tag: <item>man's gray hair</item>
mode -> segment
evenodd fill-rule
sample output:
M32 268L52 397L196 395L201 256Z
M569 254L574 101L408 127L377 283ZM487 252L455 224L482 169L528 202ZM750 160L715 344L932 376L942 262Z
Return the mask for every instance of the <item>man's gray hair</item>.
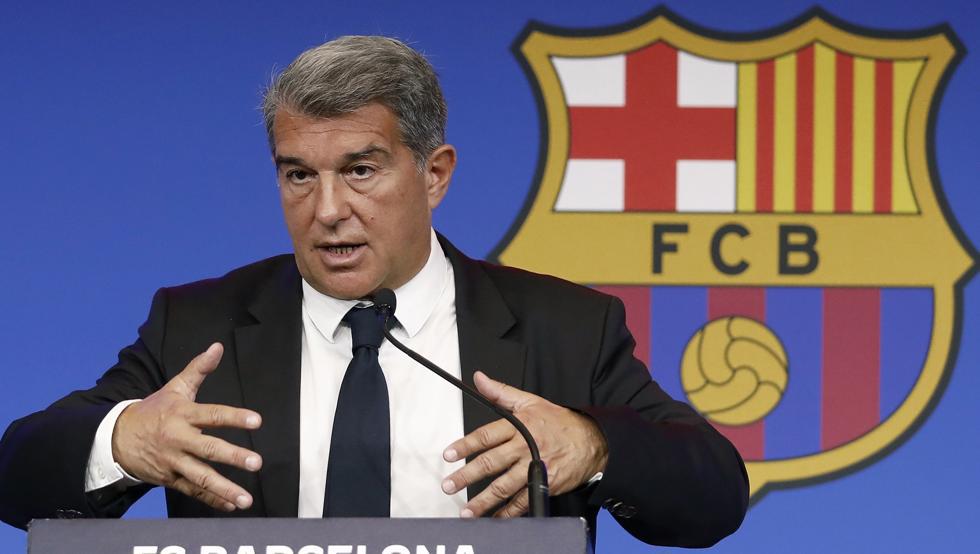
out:
M275 77L265 93L262 108L270 146L275 149L273 127L277 111L283 109L301 115L318 118L330 118L350 113L372 102L378 102L389 108L397 116L402 142L411 150L419 169L423 168L429 155L445 142L447 108L434 69L420 53L398 40L379 36L344 36L305 51Z

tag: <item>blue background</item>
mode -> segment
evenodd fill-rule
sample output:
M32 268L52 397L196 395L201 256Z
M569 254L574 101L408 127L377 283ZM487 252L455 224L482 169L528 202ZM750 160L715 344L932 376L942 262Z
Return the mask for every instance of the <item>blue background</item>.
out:
M436 226L471 256L485 256L505 234L533 183L541 131L531 86L509 48L530 19L568 28L619 24L651 10L651 2L521 2L160 2L137 7L131 2L7 3L0 10L0 170L3 181L0 209L0 337L0 427L72 390L87 387L134 337L156 288L221 274L233 267L290 249L279 207L275 181L257 108L264 83L303 49L341 34L390 34L408 41L427 54L440 73L450 107L449 139L462 154L452 189L436 216ZM959 354L944 396L916 434L882 461L821 485L770 492L751 509L741 530L715 548L718 552L971 551L978 515L980 436L980 372L980 282L964 287L964 316ZM980 62L969 52L949 81L936 120L936 163L953 214L972 243L980 243L978 147ZM980 50L980 9L975 1L931 0L927 2L825 2L827 11L856 25L898 30L949 22L968 52ZM724 31L755 32L800 16L810 5L795 1L687 2L666 3L677 14L700 25ZM647 551L605 516L599 530L599 552L616 553ZM24 532L0 525L0 552L24 551ZM130 516L155 517L164 513L159 489L133 508Z

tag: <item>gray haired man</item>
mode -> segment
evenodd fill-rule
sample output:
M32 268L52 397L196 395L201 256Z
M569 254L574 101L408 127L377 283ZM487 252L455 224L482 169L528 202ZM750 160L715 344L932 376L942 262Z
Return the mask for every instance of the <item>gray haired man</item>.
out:
M340 417L357 347L349 317L378 288L393 288L400 299L394 334L526 422L548 467L554 514L587 517L593 530L597 510L603 505L635 536L651 543L698 546L711 544L738 528L747 506L747 480L736 449L690 408L667 397L632 353L634 342L626 328L621 301L558 279L470 260L432 229L432 212L446 195L457 160L456 149L445 142L446 107L435 73L424 57L399 41L382 37L343 37L304 52L277 77L266 92L263 110L293 253L257 262L219 278L158 291L139 338L91 390L74 392L46 410L12 423L0 445L0 516L15 526L68 509L84 516L117 516L152 485L166 486L171 516L251 515L317 517L338 514L331 492L352 477L337 474L346 450L356 449L345 426L380 418L384 436L352 436L383 455L379 516L515 517L526 513L527 446L510 424L464 402L460 394L385 343L372 346L381 378L381 415L365 408L350 420Z

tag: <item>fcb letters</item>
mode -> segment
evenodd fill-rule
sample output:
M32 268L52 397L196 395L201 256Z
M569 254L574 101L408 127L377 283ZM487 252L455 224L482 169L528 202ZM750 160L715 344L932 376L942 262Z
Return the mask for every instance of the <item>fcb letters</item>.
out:
M814 227L803 224L779 224L778 229L778 275L806 275L813 272L818 266L820 257L816 248L818 233ZM749 237L751 233L747 227L739 223L728 223L719 227L712 233L709 250L711 261L718 272L727 275L737 275L746 271L750 266L751 260L724 255L723 246L726 242ZM652 233L652 272L656 275L666 273L664 255L668 253L677 253L682 255L680 242L671 236L688 234L689 223L654 223ZM703 255L700 249L697 255Z

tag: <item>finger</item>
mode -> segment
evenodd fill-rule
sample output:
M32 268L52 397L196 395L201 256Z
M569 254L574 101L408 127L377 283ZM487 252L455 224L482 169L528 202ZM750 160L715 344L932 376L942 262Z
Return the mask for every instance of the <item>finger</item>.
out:
M183 442L182 446L186 452L190 453L201 459L233 466L250 471L256 471L260 469L262 464L262 459L260 455L247 449L232 444L219 438L202 434L197 434Z
M519 467L521 464L516 464L510 470L493 481L479 494L470 500L461 512L461 517L479 517L494 507L509 501L516 494L527 485L527 472L526 467Z
M529 500L527 489L526 487L519 492L502 508L497 511L493 516L497 518L510 518L519 517L528 512Z
M194 498L214 508L229 512L233 511L237 508L234 504L210 492L195 485L183 477L179 477L169 484L169 487L179 491L187 496Z
M183 456L176 462L175 469L178 473L197 487L213 494L241 509L246 509L252 505L252 496L241 487L231 481L206 464L190 456Z
M165 386L189 400L194 400L198 390L207 375L216 369L223 354L223 346L219 343L212 343L207 350L193 358L184 369Z
M528 452L526 447L522 448L519 443L515 442L499 446L481 454L447 477L442 484L443 491L448 494L453 494L484 478L498 475L508 470Z
M516 429L504 419L500 419L479 428L454 442L446 448L443 454L445 460L451 462L466 458L471 455L502 444L512 439L516 433Z
M261 426L261 416L254 411L217 404L194 404L189 408L186 418L187 422L198 428L208 428L231 427L246 429L255 429Z
M474 375L474 383L478 391L488 398L496 404L512 412L516 412L523 406L539 397L506 384L493 380L481 371L477 371Z

